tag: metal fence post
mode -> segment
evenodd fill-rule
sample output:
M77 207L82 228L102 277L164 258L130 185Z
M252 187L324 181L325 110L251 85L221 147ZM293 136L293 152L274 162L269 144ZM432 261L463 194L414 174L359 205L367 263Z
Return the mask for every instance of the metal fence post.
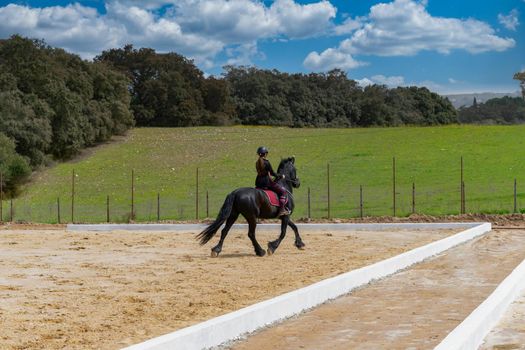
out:
M415 184L413 181L412 188L412 214L415 214L416 213L415 208Z
M75 195L75 171L73 168L72 173L72 181L71 200L71 223L74 223L74 213Z
M13 222L14 213L13 212L13 200L11 197L10 202L10 222Z
M361 184L360 187L360 218L363 218L363 189Z
M514 182L514 206L513 213L517 213L517 181L515 177Z
M330 195L330 165L331 164L327 163L327 215L328 219L330 219L331 215L330 205L331 200Z
M463 194L463 214L466 214L467 212L467 207L466 202L467 204L467 199L465 195L465 182L463 182L462 181L461 186L463 190L462 192Z
M0 222L3 222L3 174L4 173L0 172Z
M157 193L157 221L160 221L160 193Z
M135 216L134 199L134 169L132 169L131 176L131 207L130 220L134 220Z
M209 193L207 189L206 192L206 218L209 218Z
M196 173L196 196L195 200L196 200L195 206L196 212L196 220L200 219L199 218L199 169L197 166Z
M107 195L106 202L106 220L109 224L110 220L110 199L109 195Z
M311 219L311 191L309 186L308 188L307 205L307 215L308 219Z
M464 168L463 160L463 156L461 156L460 169L460 214L464 214L465 213L464 202L464 171L463 166Z
M60 224L61 222L60 204L60 199L61 198L57 197L57 223Z
M393 176L392 180L393 186L393 215L395 218L396 214L396 160L394 156L393 158L392 169L393 173L392 176Z

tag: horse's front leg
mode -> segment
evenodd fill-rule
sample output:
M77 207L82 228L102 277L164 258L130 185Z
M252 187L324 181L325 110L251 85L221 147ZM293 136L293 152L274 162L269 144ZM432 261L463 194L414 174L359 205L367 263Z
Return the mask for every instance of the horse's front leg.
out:
M290 220L289 220L288 224L293 230L295 234L295 243L294 243L297 248L302 250L303 248L304 250L305 245L300 236L299 233L297 226Z
M275 251L279 246L281 242L284 238L286 234L286 230L289 222L289 217L288 215L281 217L281 231L280 236L276 240L269 242L268 243L268 249L267 251L269 255L273 254Z

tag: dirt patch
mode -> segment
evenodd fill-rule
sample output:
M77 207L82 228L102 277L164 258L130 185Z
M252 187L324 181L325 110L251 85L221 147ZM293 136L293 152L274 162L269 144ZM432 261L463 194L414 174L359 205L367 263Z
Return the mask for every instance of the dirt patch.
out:
M506 349L510 350L525 349L525 290L510 306L498 324L490 332L485 339L483 344L480 348L480 350L502 350Z
M202 247L197 244L192 233L113 232L109 233L51 231L31 230L27 231L0 231L0 341L3 349L84 349L88 348L113 349L136 343L255 303L344 272L367 265L450 235L458 231L448 230L430 231L426 230L381 232L360 231L347 233L324 231L302 233L307 249L301 252L293 246L293 239L288 236L274 256L261 258L256 258L246 232L232 231L226 241L222 255L216 259L209 258L210 245ZM276 238L276 234L260 232L258 236L260 243Z
M469 315L525 257L525 232L521 230L515 231L495 231L452 249L393 276L384 279L281 324L264 330L250 337L246 341L231 345L232 349L427 349L432 349L440 343L442 339Z

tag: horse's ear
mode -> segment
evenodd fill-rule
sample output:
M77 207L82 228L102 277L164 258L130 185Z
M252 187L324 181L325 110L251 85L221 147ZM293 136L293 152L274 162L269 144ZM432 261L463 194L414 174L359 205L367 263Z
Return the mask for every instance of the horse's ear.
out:
M293 163L291 164L295 164L295 156L290 157L289 160Z

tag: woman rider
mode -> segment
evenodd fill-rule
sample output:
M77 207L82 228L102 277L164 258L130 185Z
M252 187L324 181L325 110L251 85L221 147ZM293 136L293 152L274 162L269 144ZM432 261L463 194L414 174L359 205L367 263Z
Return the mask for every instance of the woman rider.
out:
M277 180L281 177L284 179L284 175L277 175L274 171L270 163L266 158L268 153L268 148L262 146L257 149L257 154L260 156L256 163L257 176L256 179L256 187L263 189L269 189L275 192L279 195L280 209L278 216L283 216L291 214L285 207L286 201L286 190L282 186L278 184ZM271 175L276 179L272 180Z

